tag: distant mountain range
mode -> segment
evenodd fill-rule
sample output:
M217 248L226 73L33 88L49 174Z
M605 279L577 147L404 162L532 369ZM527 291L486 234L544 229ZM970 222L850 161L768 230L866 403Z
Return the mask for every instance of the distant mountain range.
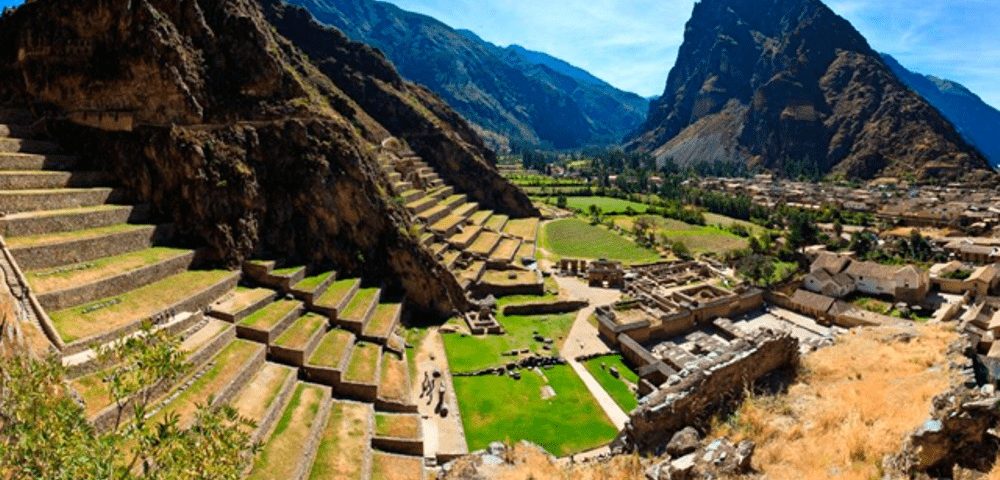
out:
M351 38L378 48L391 60L405 78L424 85L442 97L476 127L489 143L501 149L515 145L527 145L566 149L595 145L616 144L641 125L648 110L648 100L637 95L619 90L583 70L551 56L516 46L502 48L481 39L472 32L454 29L430 17L406 11L388 3L370 0L289 0L306 8L320 21L339 29Z
M923 97L953 123L960 133L971 143L978 147L994 167L1000 166L1000 111L984 102L981 98L959 83L929 75L924 75L910 71L889 54L882 54L884 61L900 80Z
M961 136L951 122L919 95L902 83L862 36L847 20L843 19L818 0L702 0L696 3L676 62L669 75L663 97L653 102L646 123L628 144L629 149L651 153L660 159L670 158L682 164L704 161L741 163L792 177L805 176L816 178L829 175L857 178L892 176L922 180L982 180L995 178L987 158Z

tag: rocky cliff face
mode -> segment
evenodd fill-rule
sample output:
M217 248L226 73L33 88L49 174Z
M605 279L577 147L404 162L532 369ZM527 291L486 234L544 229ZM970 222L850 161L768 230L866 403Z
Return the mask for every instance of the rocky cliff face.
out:
M147 201L195 245L206 246L216 261L234 266L251 256L268 256L334 266L341 272L385 281L387 287L403 289L414 305L441 315L465 306L464 294L453 278L410 236L408 217L387 194L388 187L375 158L378 143L393 133L413 143L429 160L457 164L478 181L458 186L483 188L468 193L490 207L517 216L534 212L526 198L496 174L482 145L460 118L429 93L400 80L389 63L377 53L324 30L326 40L339 40L318 63L340 64L340 71L318 69L296 45L278 33L265 16L283 10L276 1L228 0L50 0L25 5L0 20L0 100L32 105L36 112L50 114L49 131L95 167L110 170L143 201ZM392 114L410 118L418 111L422 120L410 128Z
M969 145L933 107L903 85L869 46L864 38L846 21L817 0L705 0L697 4L685 30L685 38L663 96L652 104L647 122L631 141L630 148L652 152L659 158L671 157L680 162L737 160L789 175L820 176L831 172L851 177L902 176L914 175L921 179L980 178L989 176L987 160L973 147Z
M979 149L989 160L994 167L1000 167L1000 139L996 134L1000 129L1000 111L986 103L977 95L959 83L929 75L924 75L909 70L889 55L883 54L883 58L886 64L901 81L921 96L950 120L964 138Z
M428 87L479 128L497 146L504 147L514 143L570 148L596 144L617 144L628 133L640 125L644 117L645 100L636 95L620 91L603 82L596 84L552 67L552 63L535 56L524 56L522 51L500 48L466 31L457 31L432 18L403 10L386 2L367 0L290 0L295 4L305 7L322 22L340 29L351 38L373 46L384 52L406 78Z

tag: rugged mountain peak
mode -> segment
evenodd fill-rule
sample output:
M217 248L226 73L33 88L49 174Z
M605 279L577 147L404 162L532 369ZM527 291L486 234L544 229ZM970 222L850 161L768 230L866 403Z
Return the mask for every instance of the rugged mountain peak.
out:
M676 64L669 74L664 95L652 103L646 125L631 139L630 148L652 152L659 158L671 158L682 163L702 161L739 161L794 176L802 175L819 176L830 172L855 177L914 174L921 178L983 177L989 171L985 157L963 139L943 116L899 81L856 29L818 0L703 0L695 5Z

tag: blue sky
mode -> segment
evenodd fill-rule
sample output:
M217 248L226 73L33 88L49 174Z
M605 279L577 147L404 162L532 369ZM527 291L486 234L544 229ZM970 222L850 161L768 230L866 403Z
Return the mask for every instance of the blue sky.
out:
M648 96L661 94L670 68L674 62L695 0L388 0L402 8L430 15L454 27L472 30L488 41L504 46L513 43L554 55L581 67L620 88ZM826 0L830 7L853 23L877 50L891 54L912 70L954 80L964 84L993 106L1000 107L1000 5L997 0Z
M554 55L579 66L620 88L648 96L661 94L668 71L674 62L694 0L389 0L405 9L430 15L454 27L472 30L487 40L504 46L513 43ZM957 81L965 85L993 106L1000 108L1000 13L997 0L826 0L829 6L852 22L868 39L875 49L892 54L910 69ZM21 0L0 0L0 6L20 4Z

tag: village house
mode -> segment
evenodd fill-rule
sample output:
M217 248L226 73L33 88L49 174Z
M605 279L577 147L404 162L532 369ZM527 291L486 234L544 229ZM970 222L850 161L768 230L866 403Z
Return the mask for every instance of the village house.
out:
M828 253L819 255L811 267L803 285L807 289L813 292L836 298L842 298L856 291L867 295L890 296L897 300L912 303L922 302L930 289L930 277L927 271L911 265L899 266L882 265L877 263L857 261L844 256Z

